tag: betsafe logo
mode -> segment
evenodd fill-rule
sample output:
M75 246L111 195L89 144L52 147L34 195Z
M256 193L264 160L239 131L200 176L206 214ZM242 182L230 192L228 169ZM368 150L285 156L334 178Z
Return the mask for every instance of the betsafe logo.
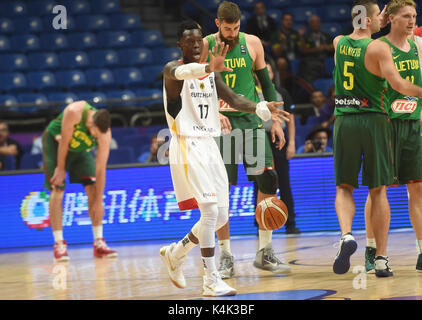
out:
M31 228L38 230L42 230L42 229L50 226L49 207L49 194L43 191L39 192L32 192L28 195L22 200L20 210L21 216L25 224Z

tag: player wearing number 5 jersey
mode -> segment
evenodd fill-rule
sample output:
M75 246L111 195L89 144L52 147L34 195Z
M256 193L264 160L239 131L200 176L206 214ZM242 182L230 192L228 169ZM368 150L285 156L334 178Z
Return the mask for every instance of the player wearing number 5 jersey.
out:
M392 150L393 155L394 173L396 179L395 183L401 185L406 184L409 195L409 214L417 239L417 247L419 254L416 265L417 270L422 271L422 140L420 120L420 115L422 108L422 100L417 97L400 94L389 85L386 95L388 113L391 120ZM391 23L391 32L386 36L379 39L389 46L396 69L400 72L401 77L417 85L422 87L422 78L420 64L420 51L416 43L407 38L411 35L416 22L416 3L412 0L391 0L387 6L387 14ZM367 237L367 246L365 254L365 264L367 272L375 272L377 276L384 274L377 270L375 264L375 258L376 242L374 238L371 223L371 200L368 196L365 208L365 214Z
M272 119L280 124L280 118L289 115L276 107L283 103L269 102L256 103L236 94L227 87L217 72L232 70L223 64L228 47L223 44L214 48L214 52L208 64L199 64L202 47L202 31L195 21L187 21L180 25L178 45L182 52L182 60L168 62L164 69L164 81L163 94L166 117L172 136L170 144L169 156L171 173L177 201L181 210L199 208L201 217L186 237L180 241L160 248L160 255L166 267L171 280L178 288L183 288L187 285L181 268L187 253L199 243L204 269L203 296L222 296L236 294L236 290L227 285L221 278L217 270L214 257L215 245L215 232L228 222L229 192L227 174L214 137L222 134L218 113L218 96L229 103L236 103L241 111L258 114L262 119Z
M338 274L346 273L350 267L350 257L356 250L357 244L351 233L355 207L353 192L358 186L358 176L362 166L362 183L368 187L373 209L371 219L377 246L376 252L379 274L392 275L386 254L386 248L389 226L390 210L386 194L386 186L394 183L393 161L390 146L390 134L387 104L385 97L387 89L386 79L393 89L407 96L422 96L422 89L401 77L394 64L389 45L383 41L371 39L371 35L379 31L381 26L386 25L386 7L381 13L376 1L366 0L356 0L352 12L354 31L348 36L338 36L334 40L336 66L334 71L335 93L335 112L336 118L333 136L335 176L337 191L335 204L342 235L339 249L333 264L333 271Z

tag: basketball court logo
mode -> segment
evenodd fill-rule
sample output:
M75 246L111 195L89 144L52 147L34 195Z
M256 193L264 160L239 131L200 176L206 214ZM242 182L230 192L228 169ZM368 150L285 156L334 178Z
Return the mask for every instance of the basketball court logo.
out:
M20 210L21 216L25 224L31 228L38 230L42 230L42 229L50 226L49 209L49 196L46 192L42 191L40 192L32 192L23 199L21 203Z

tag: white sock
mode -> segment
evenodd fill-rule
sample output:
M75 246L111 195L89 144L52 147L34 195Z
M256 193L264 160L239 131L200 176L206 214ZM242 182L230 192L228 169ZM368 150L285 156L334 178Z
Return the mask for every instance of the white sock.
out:
M181 259L185 257L187 253L193 249L197 244L193 243L188 237L188 235L187 234L184 238L177 243L172 252L172 255L177 259Z
M230 239L225 239L227 240L218 240L218 244L220 249L220 252L222 252L224 251L231 254L230 241Z
M103 238L103 226L101 225L99 226L92 226L93 232L94 241L100 238L100 239Z
M217 269L215 261L215 256L211 256L213 257L202 257L202 260L204 264L204 271L206 276L209 277L210 277L213 272L217 272Z
M366 238L366 246L369 247L376 248L376 243L375 238Z
M61 230L56 230L58 231L53 231L53 236L56 243L60 241L61 241L65 240L63 238L63 231Z
M416 247L419 255L420 254L422 253L422 240L416 240Z
M263 230L259 229L259 250L260 250L265 247L270 243L272 242L272 231L270 230Z

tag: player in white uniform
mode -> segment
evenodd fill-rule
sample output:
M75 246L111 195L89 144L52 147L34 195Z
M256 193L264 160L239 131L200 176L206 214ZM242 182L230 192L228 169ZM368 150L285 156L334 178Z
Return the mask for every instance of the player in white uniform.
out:
M228 179L224 164L214 137L221 134L218 97L230 104L238 106L239 111L257 113L264 121L270 119L278 122L281 118L288 121L288 113L276 108L283 102L262 102L258 104L236 94L225 84L218 72L232 70L225 67L224 60L229 47L215 48L215 57L210 54L211 58L208 64L199 64L202 48L202 34L200 26L195 21L185 21L180 25L178 46L182 52L182 60L171 61L164 67L164 80L163 97L167 121L172 134L169 153L170 166L176 197L180 210L199 208L201 215L200 219L182 240L160 249L160 255L166 267L173 284L180 288L186 287L186 282L181 268L187 253L199 243L204 267L203 296L223 296L236 294L236 290L225 283L218 273L214 258L215 246L215 232L228 222L229 196Z

